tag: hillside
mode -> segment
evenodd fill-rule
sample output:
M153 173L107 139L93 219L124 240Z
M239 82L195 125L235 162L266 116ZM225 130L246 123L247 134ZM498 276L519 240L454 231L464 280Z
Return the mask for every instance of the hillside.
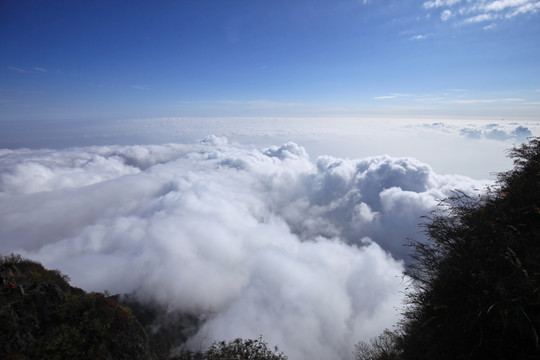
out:
M499 174L498 185L479 198L473 198L459 192L442 203L440 209L425 218L426 242L414 241L411 244L415 261L405 272L412 280L403 322L395 332L387 331L367 344L362 342L356 346L355 360L414 359L540 359L540 139L536 138L514 149L508 154L514 159L515 169Z
M141 325L131 313L130 308L118 304L114 298L102 293L89 293L69 285L68 278L56 270L47 270L39 263L24 259L17 255L0 257L0 272L2 279L0 294L0 358L7 359L159 359L150 350L148 337Z
M195 316L168 311L165 306L150 301L142 302L133 295L111 295L107 293L87 292L69 285L69 278L58 271L45 269L40 263L12 254L8 256L0 256L0 359L20 360L29 359L46 360L50 359L151 360L163 360L171 358L174 348L182 345L198 328L200 322ZM276 349L271 350L263 339L236 339L230 342L215 342L208 350L195 352L189 351L175 355L174 359L220 359L224 358L284 360L288 358Z

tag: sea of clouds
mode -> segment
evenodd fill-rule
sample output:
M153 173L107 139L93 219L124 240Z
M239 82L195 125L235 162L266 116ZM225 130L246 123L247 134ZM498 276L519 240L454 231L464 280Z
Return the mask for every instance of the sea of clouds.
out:
M407 258L406 238L421 239L420 219L456 189L475 194L491 181L462 176L437 174L429 165L410 157L377 156L349 159L323 155L311 159L305 148L293 142L261 147L240 145L223 137L211 136L199 142L152 145L110 145L56 149L2 149L0 156L0 254L16 252L70 275L73 285L89 290L123 293L135 292L142 299L151 299L167 306L170 310L188 312L201 317L203 325L187 344L197 349L219 339L255 338L261 335L272 345L277 345L292 359L350 359L354 343L375 336L398 321L408 281L402 274Z
M327 154L346 159L357 159L386 154L390 156L415 158L429 165L439 174L460 174L479 179L494 179L493 174L510 168L512 164L505 152L515 144L525 141L528 137L540 134L540 122L531 120L509 121L437 119L375 118L357 118L347 117L327 118L323 117L301 118L179 118L169 117L97 121L22 121L0 122L0 148L16 149L23 148L39 149L43 148L56 149L101 145L130 145L176 143L192 143L211 134L228 137L229 141L260 148L277 145L292 141L305 148L312 160Z

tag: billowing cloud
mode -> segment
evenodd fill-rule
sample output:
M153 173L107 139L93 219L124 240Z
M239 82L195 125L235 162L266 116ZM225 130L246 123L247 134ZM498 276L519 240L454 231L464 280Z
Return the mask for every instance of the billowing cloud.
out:
M505 132L504 130L498 129L495 128L488 131L484 132L484 136L489 139L501 140L502 141L506 140L511 137L510 136L510 135Z
M482 132L481 130L472 128L462 128L460 132L460 134L468 138L475 139L479 139L481 138L483 133Z
M532 133L527 127L521 126L517 126L519 127L516 127L512 133L512 134L518 141L523 142L527 141L528 138L532 137Z
M532 132L528 127L521 125L516 125L516 123L490 123L485 125L473 124L459 128L459 133L460 135L470 139L479 139L484 138L494 140L504 141L525 142L528 138L533 136ZM449 132L456 130L457 127L448 125L440 122L429 124L423 124L424 127Z
M436 174L429 166L414 159L383 156L352 160L323 156L311 161L305 149L293 142L260 149L231 144L225 138L211 137L199 143L146 146L109 146L55 150L0 150L0 253L18 252L67 273L75 285L88 290L107 290L120 293L135 292L140 298L156 300L170 309L192 313L204 320L202 327L187 343L196 349L214 339L264 336L269 343L276 344L292 358L328 359L335 358L348 359L354 342L374 336L397 321L406 283L402 276L403 260L407 259L405 244L407 237L420 238L418 219L456 188L469 192L482 188L485 183L464 177Z

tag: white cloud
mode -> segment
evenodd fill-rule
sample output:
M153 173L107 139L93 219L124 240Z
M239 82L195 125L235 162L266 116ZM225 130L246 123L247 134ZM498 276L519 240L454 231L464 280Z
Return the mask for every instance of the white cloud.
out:
M517 141L522 142L527 141L528 138L532 137L532 133L527 127L521 126L517 126L519 127L516 127L512 133L512 134L516 139Z
M484 13L485 14L481 14L474 16L469 17L464 20L464 23L475 23L489 21L495 20L497 18L495 15Z
M452 102L462 104L469 104L488 103L506 103L521 102L525 101L525 99L519 98L496 98L492 99L458 99L452 100Z
M444 10L441 14L441 18L443 21L447 21L452 15L452 12L449 10L448 9Z
M441 14L441 21L447 21L454 16L458 24L471 24L489 21L499 21L505 19L509 19L519 15L528 14L536 14L540 8L540 1L536 0L497 0L493 1L483 0L470 0L464 3L457 0L437 0L433 1L428 1L423 3L423 8L429 10L437 8L446 7ZM455 11L449 10L457 4L463 4ZM495 24L483 27L486 29L490 29L494 28Z
M472 191L486 183L464 177L438 175L429 166L414 159L383 156L352 160L323 156L312 162L303 148L293 143L258 149L229 144L225 138L212 137L192 145L111 146L57 150L0 150L0 239L0 253L18 252L66 272L76 285L88 290L137 291L142 298L152 298L175 309L204 315L207 322L189 342L197 348L205 339L264 336L269 343L278 345L292 358L326 359L330 357L348 359L354 342L374 336L397 321L405 284L400 276L404 265L395 258L406 258L404 243L407 237L419 238L418 219L456 188Z
M427 9L437 8L447 6L452 6L461 2L461 0L437 0L433 1L428 1L423 3L423 7Z
M530 0L498 0L487 4L483 7L485 11L501 11L511 7L516 7L525 5L530 3Z
M248 108L266 108L264 109L273 108L301 106L305 105L301 103L289 102L281 102L272 100L264 99L256 99L254 100L219 100L197 101L179 101L180 104L188 105L195 104L206 104L210 106L217 106L221 107L226 106L242 106Z
M410 94L398 93L390 93L390 95L387 95L374 97L374 99L389 99L401 97L409 97L414 96ZM417 35L421 38L423 38L423 35Z
M149 85L133 85L130 87L135 89L142 90L150 90L151 88L151 86Z
M427 38L427 36L425 35L420 34L410 37L410 40L423 40Z
M474 124L470 124L467 126L459 128L459 132L460 135L470 139L487 139L503 141L510 140L514 142L524 142L533 135L532 131L527 127L523 125L516 125L516 123L504 124L506 123L491 123L482 125ZM458 128L453 128L443 123L437 123L433 124L424 124L424 126L430 128L448 132L450 131L454 131Z
M42 73L48 72L45 68L41 67L34 67L33 71L29 71L19 67L9 66L8 65L8 69L21 73L25 73L40 72L44 72Z
M513 11L506 14L506 17L509 18L515 17L515 16L528 13L534 14L537 13L540 8L540 1L533 3L528 3L518 7L518 8Z
M8 68L13 71L15 71L21 73L26 73L28 72L24 69L17 67L9 66Z

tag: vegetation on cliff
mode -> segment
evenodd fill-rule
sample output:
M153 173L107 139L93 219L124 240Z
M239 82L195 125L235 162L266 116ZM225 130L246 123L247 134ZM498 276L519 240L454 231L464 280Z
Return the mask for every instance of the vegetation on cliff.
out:
M161 360L170 359L172 350L185 342L198 328L199 319L193 315L171 312L157 303L139 301L133 294L121 296L95 292L89 293L69 285L69 278L56 270L47 270L40 263L12 254L8 256L0 256L0 359L45 359ZM276 348L272 351L263 340L259 339L239 339L229 342L216 342L206 351L186 351L172 358L180 360L242 359L251 360L284 360L288 359Z
M386 332L370 343L360 343L355 354L355 360L412 359L525 359L540 358L539 332L540 328L540 139L536 138L512 150L509 155L514 159L515 169L499 174L498 186L477 199L458 192L441 204L440 209L427 217L424 226L429 238L428 242L412 242L414 263L405 271L413 281L402 325L394 332Z
M69 285L68 278L56 270L47 270L41 264L27 259L23 259L18 255L0 256L0 271L2 278L2 285L0 297L0 358L21 359L157 359L150 351L148 338L143 328L127 307L119 305L114 298L102 293L87 293L82 290Z
M265 341L260 337L257 339L248 339L246 340L239 338L228 342L224 341L214 342L208 350L204 351L187 351L172 358L174 360L221 360L225 359L258 360L287 360L287 356L280 352L277 346L271 349Z

